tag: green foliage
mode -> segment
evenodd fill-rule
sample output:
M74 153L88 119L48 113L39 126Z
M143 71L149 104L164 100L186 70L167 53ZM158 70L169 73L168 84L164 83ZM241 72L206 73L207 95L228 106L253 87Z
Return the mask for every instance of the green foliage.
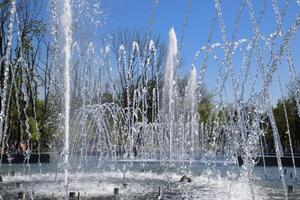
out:
M296 102L292 99L285 99L280 101L279 101L277 105L273 110L273 111L277 126L280 136L282 144L286 147L289 148L288 138L287 131L287 126L285 116L284 107L284 103L286 107L286 108L289 125L291 135L294 148L298 149L299 148L300 140L299 134L300 130L300 120L298 114L297 115Z
M38 121L36 120L32 117L29 118L30 131L32 138L33 141L36 141L40 139L40 136L38 127L37 123L38 125Z
M200 123L208 124L206 123L208 123L210 119L209 120L212 111L214 107L214 105L210 102L203 102L205 103L200 103L198 109L198 111L200 115ZM215 114L212 118L212 121L216 120L215 119Z
M113 95L111 93L105 92L107 93L103 93L101 97L102 104L103 103L109 103L113 102Z

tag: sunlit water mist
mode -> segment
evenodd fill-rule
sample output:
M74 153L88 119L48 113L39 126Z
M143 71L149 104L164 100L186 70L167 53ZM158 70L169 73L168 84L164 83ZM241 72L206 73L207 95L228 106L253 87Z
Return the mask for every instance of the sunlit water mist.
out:
M177 41L175 31L173 27L169 32L169 36L168 51L166 64L164 78L164 85L163 89L164 95L164 103L163 105L165 109L165 113L166 115L165 120L168 120L170 123L168 133L169 131L169 158L172 159L173 147L173 135L174 129L173 125L174 119L174 99L175 91L174 89L175 85L176 69L178 64L177 55L178 51L177 46Z
M68 198L68 190L69 182L68 184L69 170L69 142L70 120L70 80L71 82L70 75L71 54L72 36L72 32L71 28L72 24L72 15L71 0L63 0L63 5L62 3L63 10L60 17L62 24L62 30L64 41L63 51L64 53L64 82L65 96L64 100L65 110L64 133L64 171L65 173L64 184L66 192L66 198Z
M197 89L198 85L197 80L197 72L195 67L191 67L193 68L190 71L190 73L187 85L185 89L185 96L184 103L187 107L187 121L189 122L188 127L186 131L183 131L191 138L190 141L191 145L185 145L190 149L192 156L195 156L194 152L199 150L200 149L196 148L197 144L196 140L198 139L198 134L199 134L198 130L199 126L199 120L197 112Z
M87 20L74 20L74 0L52 0L53 5L53 27L55 52L58 59L53 61L61 71L56 72L55 77L63 76L60 89L55 90L63 104L61 133L63 137L59 138L62 143L51 155L51 162L42 166L33 164L23 166L10 164L2 166L5 192L0 191L6 197L10 197L22 188L31 199L51 198L56 199L69 198L69 192L79 192L82 198L110 198L132 199L136 198L147 199L167 198L208 199L269 199L298 198L300 193L297 176L299 169L295 165L287 108L283 107L294 167L285 169L280 159L283 154L278 129L270 101L270 90L282 58L287 57L291 80L295 81L297 72L289 51L289 43L298 31L300 21L298 16L285 33L282 19L286 13L281 13L275 0L272 5L276 16L277 30L270 34L264 34L259 31L260 20L256 20L254 8L251 1L245 1L241 7L235 23L235 29L231 41L227 32L220 0L215 0L216 16L213 23L219 22L222 41L211 43L215 23L208 38L208 44L200 48L188 76L182 78L176 69L181 66L174 27L170 29L163 61L164 68L162 72L157 68L159 49L155 41L147 37L144 47L138 40L128 44L122 44L115 46L109 43L99 51L96 44L90 41L85 26L77 25L74 29L73 24ZM9 69L13 64L7 61L13 47L13 31L17 15L15 1L10 1L11 18L8 28L8 42L6 56L0 60L5 68L2 93L0 119L2 152L5 147L7 112L6 104L10 97L10 90L16 83L17 76L11 77L12 85L10 85ZM276 153L278 167L268 167L264 161L264 168L256 167L257 157L266 154L266 120L270 121ZM212 92L215 98L210 102L204 102L203 84L209 62L215 62L219 71L214 77L218 87ZM244 9L249 16L250 25L254 32L253 38L245 39L237 39L240 15ZM19 121L22 121L22 114L28 110L28 94L25 83L22 88L25 104L24 108L17 104ZM29 128L29 117L24 114L25 130L20 134L31 136ZM115 90L118 84L125 84L119 99ZM125 72L121 83L114 82L116 74ZM84 9L88 2L79 0L78 8ZM293 85L292 92L299 98L299 89ZM274 48L276 39L282 40L279 49ZM101 8L97 4L94 9L86 8L91 12ZM243 166L236 165L238 159L243 160ZM155 0L152 15L159 2ZM117 60L111 60L112 54L117 54ZM236 73L234 63L240 63ZM293 192L288 192L288 186L293 186ZM263 89L257 87L257 82L261 82ZM295 101L299 113L299 99ZM24 185L16 189L18 181ZM78 17L87 13L80 10ZM114 189L119 189L119 195L114 194ZM149 30L154 19L151 15ZM73 72L73 64L79 67ZM75 109L70 113L71 103ZM10 175L12 171L16 171L16 176ZM228 92L232 94L232 98L228 98ZM85 31L80 35L82 26ZM21 78L27 79L27 74ZM60 189L63 183L64 190ZM234 57L239 57L237 62ZM183 47L183 35L181 41ZM155 81L155 87L151 87ZM250 90L250 94L244 95Z

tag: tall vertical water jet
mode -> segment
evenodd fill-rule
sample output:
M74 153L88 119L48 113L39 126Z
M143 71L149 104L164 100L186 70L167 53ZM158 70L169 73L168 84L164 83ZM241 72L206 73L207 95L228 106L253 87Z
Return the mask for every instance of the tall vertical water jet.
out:
M197 75L196 68L193 66L190 72L190 74L188 82L186 89L186 93L185 102L191 109L193 109L195 105L196 98L197 80Z
M11 0L10 16L8 30L7 46L4 58L3 59L5 60L0 59L0 63L1 65L3 61L4 63L4 74L3 87L1 91L1 101L0 122L0 143L4 142L4 136L6 131L4 127L5 127L5 122L7 119L6 110L7 112L7 96L9 93L9 69L11 64L10 61L11 52L13 45L13 34L15 18L16 8L16 2L13 0L12 2ZM1 159L1 163L2 165L2 161Z
M71 55L72 33L71 27L72 23L72 17L71 0L63 0L63 11L61 15L62 31L64 43L63 51L64 53L64 88L65 92L64 103L65 109L64 132L64 171L65 175L64 180L64 185L66 192L66 197L68 200L68 184L69 168L68 164L69 156L69 130L70 108L70 67Z
M196 96L197 84L197 75L196 68L193 66L190 72L190 74L189 79L186 88L185 102L184 100L185 105L187 105L188 113L187 113L189 120L189 132L191 140L191 144L190 149L192 154L192 156L195 150L195 131L197 130L197 126L199 126L200 125L196 123L197 119L196 118L196 111L195 107L197 98Z
M168 53L166 63L164 81L164 88L163 86L164 94L164 100L165 110L166 116L167 114L166 120L170 122L169 127L169 157L171 160L172 156L172 138L173 134L174 114L174 107L173 109L174 101L174 94L175 78L177 63L177 55L178 51L177 42L175 31L173 27L172 27L169 32L168 51Z

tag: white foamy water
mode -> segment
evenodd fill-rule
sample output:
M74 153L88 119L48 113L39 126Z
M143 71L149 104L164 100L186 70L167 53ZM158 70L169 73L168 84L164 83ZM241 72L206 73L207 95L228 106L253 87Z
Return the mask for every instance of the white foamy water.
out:
M183 176L176 173L163 174L150 172L126 172L124 181L124 173L120 171L116 172L109 171L98 173L93 172L69 173L69 191L80 192L81 197L103 197L112 196L114 188L119 188L119 195L121 199L137 197L155 197L158 193L158 187L160 187L165 196L176 198L183 197L189 197L193 199L201 199L206 200L210 199L223 200L223 199L238 200L243 199L248 200L252 199L252 195L250 185L246 177L233 177L212 176L210 170L199 176L189 175L192 179L192 183L182 183L178 180ZM4 176L4 185L12 185L16 182L22 182L21 189L33 189L37 198L43 196L51 197L52 196L58 198L64 195L64 191L61 187L61 183L65 180L63 174L57 174L51 173L46 175L36 174L29 176L18 175L14 176ZM263 184L253 184L253 192L255 199L264 200L276 198L276 195L280 198L280 194L277 194L276 189L267 187ZM123 185L125 181L128 185L125 189ZM259 183L259 179L255 180ZM270 196L271 192L274 196Z

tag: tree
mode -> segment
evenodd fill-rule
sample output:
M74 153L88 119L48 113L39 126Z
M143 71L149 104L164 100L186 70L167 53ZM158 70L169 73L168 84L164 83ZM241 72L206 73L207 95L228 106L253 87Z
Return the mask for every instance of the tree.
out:
M287 132L287 128L288 128L286 123L284 105L285 104L288 120L291 137L293 148L295 152L299 152L300 142L300 138L298 133L300 132L300 119L297 113L296 102L294 99L288 98L290 99L283 99L279 101L278 100L277 106L273 109L274 115L282 143L284 149L290 150Z
M149 122L153 118L152 113L153 103L158 100L154 96L158 97L159 88L161 88L165 62L166 52L166 46L164 42L162 42L159 36L148 36L137 31L119 31L116 33L111 33L109 43L104 42L105 47L103 51L104 68L106 69L108 76L108 80L111 84L111 88L117 100L119 100L123 108L133 106L134 91L138 92L138 95L144 95L146 100L147 101L143 103L148 105L142 109L148 109L147 113ZM110 69L114 70L118 73L115 75L111 73ZM142 107L143 102L139 102ZM151 41L147 38L153 39Z
M147 40L146 34L142 34L137 31L118 31L116 34L114 33L111 34L111 45L104 44L104 46L109 46L111 55L110 56L110 63L116 66L106 66L107 70L111 67L119 72L118 73L117 77L109 77L110 81L114 81L113 88L114 92L119 99L123 99L123 105L126 107L128 103L126 96L126 91L128 87L137 88L141 85L145 87L146 81L150 80L155 81L161 81L163 71L165 62L166 46L161 40L159 36L155 36L153 40L152 39L155 50L150 48L150 40ZM156 59L155 61L153 57L155 52ZM105 64L110 65L106 61Z
M47 132L43 127L47 120L48 107L49 82L51 71L49 67L49 56L48 52L50 51L48 34L47 29L47 24L41 16L41 9L45 6L45 2L37 0L31 1L16 1L16 5L11 1L0 1L0 19L1 23L0 30L0 57L2 58L8 55L8 64L1 62L0 77L1 94L7 94L7 96L1 95L0 101L6 102L5 107L1 107L1 112L5 113L6 117L1 132L4 137L1 143L5 140L8 145L11 140L40 140L41 136ZM44 98L40 93L41 86L45 88L44 93ZM17 12L11 12L15 6ZM5 76L6 68L9 73ZM9 44L12 44L9 50ZM11 42L7 40L11 38ZM39 100L40 97L44 100ZM5 83L7 86L5 90Z

